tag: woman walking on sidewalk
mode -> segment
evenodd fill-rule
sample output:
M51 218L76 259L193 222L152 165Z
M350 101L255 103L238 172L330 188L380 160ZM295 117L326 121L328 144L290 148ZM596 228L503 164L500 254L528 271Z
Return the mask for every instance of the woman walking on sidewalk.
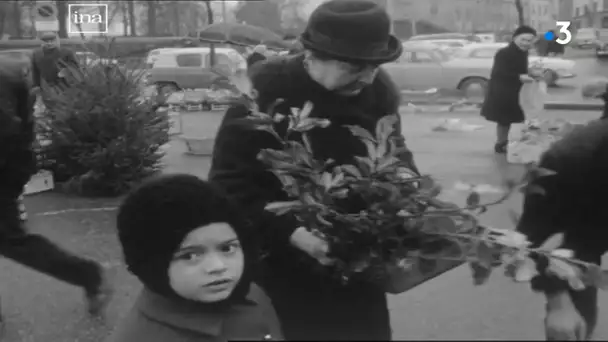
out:
M505 154L507 150L509 132L512 124L524 122L525 116L519 101L519 95L523 82L532 81L532 79L528 74L528 50L533 47L537 32L529 26L520 26L514 31L512 42L506 47L499 50L495 56L487 92L480 114L488 120L497 124L496 133L497 137L495 148L496 153Z

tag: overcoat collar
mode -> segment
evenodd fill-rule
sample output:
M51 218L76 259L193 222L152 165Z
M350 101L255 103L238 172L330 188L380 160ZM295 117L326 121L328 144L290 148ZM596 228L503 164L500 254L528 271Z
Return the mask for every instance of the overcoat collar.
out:
M136 301L135 307L145 316L160 323L206 335L216 337L221 335L225 319L229 313L230 307L217 307L211 306L205 309L204 305L185 302L178 302L162 296L144 288ZM256 305L256 301L249 295L246 300L245 305Z

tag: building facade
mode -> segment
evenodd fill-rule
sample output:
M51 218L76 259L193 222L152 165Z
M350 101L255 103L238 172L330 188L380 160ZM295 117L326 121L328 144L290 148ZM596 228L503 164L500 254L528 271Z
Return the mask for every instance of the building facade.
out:
M531 0L527 1L522 1L525 21L526 23L540 32L544 32L556 28L556 22L558 18L558 8L559 2L552 0Z
M418 0L373 0L387 7L394 21L407 20L426 21L450 31L463 32L497 31L502 30L512 30L517 24L517 12L513 0L428 0L424 1Z
M608 29L608 0L573 0L573 11L572 17L573 25L578 28L584 28L591 27L604 29Z

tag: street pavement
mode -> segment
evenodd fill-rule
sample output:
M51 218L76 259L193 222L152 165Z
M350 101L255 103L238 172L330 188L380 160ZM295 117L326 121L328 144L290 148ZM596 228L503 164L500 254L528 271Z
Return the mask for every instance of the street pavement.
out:
M7 320L6 342L100 342L108 334L129 308L139 288L137 281L124 270L114 231L114 211L58 212L67 208L113 208L118 200L93 200L69 197L56 194L41 194L27 198L31 229L61 243L66 248L101 261L109 267L117 288L116 298L112 303L105 323L85 319L79 290L5 260L0 260L2 308ZM531 293L527 284L514 284L497 271L487 285L474 287L467 265L450 271L402 294L389 297L395 339L408 340L511 340L542 339L543 300L541 296ZM494 127L482 120L475 111L450 113L428 112L402 115L403 132L421 170L436 177L444 187L444 197L462 204L466 194L455 189L454 183L461 181L466 183L500 185L505 177L515 177L521 173L521 166L507 165L504 159L493 154ZM205 177L209 166L209 158L184 155L185 147L181 141L173 139L168 148L166 172L186 172ZM221 113L192 113L184 115L184 127L187 134L212 137L221 119ZM502 228L513 227L506 214L509 208L519 210L521 198L513 198L509 202L492 208L482 218L483 223ZM444 120L453 118L482 127L478 130L464 132L454 131L437 132L432 129ZM564 118L581 123L598 117L600 113L556 111L542 113L542 118ZM598 337L608 339L608 328L600 325ZM608 309L608 296L601 294L601 306ZM484 195L481 200L488 200L490 195ZM599 322L607 320L604 314Z

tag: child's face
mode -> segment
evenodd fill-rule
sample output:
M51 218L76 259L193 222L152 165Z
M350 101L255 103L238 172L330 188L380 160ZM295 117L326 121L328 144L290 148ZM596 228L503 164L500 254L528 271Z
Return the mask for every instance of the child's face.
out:
M220 301L229 297L241 278L244 267L244 255L239 241L236 234L230 225L226 223L213 223L199 228L192 231L186 236L169 267L169 278L172 289L181 296L187 299L203 302L213 302Z

